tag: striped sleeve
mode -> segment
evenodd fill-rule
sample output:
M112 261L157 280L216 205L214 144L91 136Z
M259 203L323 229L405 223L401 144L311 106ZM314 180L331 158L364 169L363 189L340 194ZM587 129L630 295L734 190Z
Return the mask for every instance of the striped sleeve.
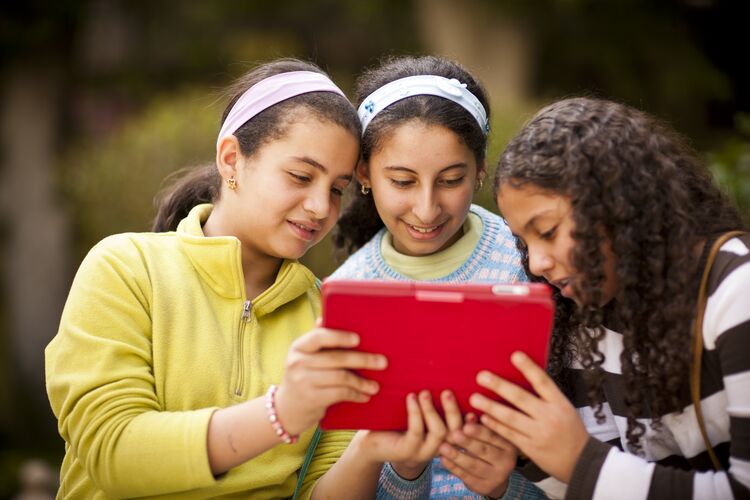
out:
M706 357L717 357L727 403L721 406L703 404L703 410L708 434L715 449L724 441L718 423L729 420L729 467L727 471L709 471L685 470L649 462L639 457L612 448L592 438L587 445L577 464L567 492L567 498L618 499L645 499L676 498L717 499L750 498L750 237L734 238L723 245L715 261L708 283L708 298L703 326L703 334ZM697 434L699 428L695 423L692 427ZM705 454L705 444L699 450Z
M706 351L713 348L718 354L727 401L727 412L729 416L729 431L731 438L728 473L697 475L694 482L695 498L718 490L717 481L728 479L734 498L750 498L750 235L730 240L724 244L716 259L709 283L709 297L706 309L703 332Z

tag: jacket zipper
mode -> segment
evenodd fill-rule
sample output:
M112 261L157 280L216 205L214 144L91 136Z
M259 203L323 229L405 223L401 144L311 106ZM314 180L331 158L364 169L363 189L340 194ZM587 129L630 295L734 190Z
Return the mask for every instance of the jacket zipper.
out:
M237 380L234 392L234 396L241 396L244 389L244 336L247 323L250 321L250 314L252 306L252 302L250 300L246 300L243 305L242 314L240 320L238 334L238 364L236 374L237 372Z

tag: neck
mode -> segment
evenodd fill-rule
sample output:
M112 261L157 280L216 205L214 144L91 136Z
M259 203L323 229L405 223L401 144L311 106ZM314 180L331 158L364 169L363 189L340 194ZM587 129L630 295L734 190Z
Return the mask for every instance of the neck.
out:
M282 259L266 256L263 260L251 255L244 245L242 247L242 257L243 271L246 289L246 295L248 299L253 300L266 290L272 286L275 280L283 261Z
M240 239L242 266L247 298L253 300L274 283L279 270L284 259L263 253L250 243L243 240L231 222L231 218L226 216L225 211L220 203L217 203L203 226L203 232L206 237L231 236Z

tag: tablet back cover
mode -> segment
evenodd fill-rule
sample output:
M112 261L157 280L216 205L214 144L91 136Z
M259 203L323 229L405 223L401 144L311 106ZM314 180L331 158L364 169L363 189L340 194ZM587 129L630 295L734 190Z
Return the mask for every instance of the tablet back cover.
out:
M495 399L500 398L476 384L475 379L479 371L486 369L526 388L531 388L522 376L510 363L510 354L519 350L525 352L541 366L546 366L549 340L554 309L549 287L543 284L439 284L343 280L324 282L322 290L323 310L323 327L358 332L361 340L357 350L384 354L390 363L385 371L358 371L362 375L379 383L380 391L367 403L339 403L330 407L320 424L323 429L405 430L407 419L405 399L408 393L428 389L432 393L433 401L442 415L439 396L443 389L452 389L463 413L478 411L469 406L468 399L472 393L479 392Z

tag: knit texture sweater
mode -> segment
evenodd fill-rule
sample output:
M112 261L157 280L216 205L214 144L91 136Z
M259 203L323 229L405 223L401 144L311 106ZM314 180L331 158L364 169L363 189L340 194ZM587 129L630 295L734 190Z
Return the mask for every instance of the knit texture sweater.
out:
M477 283L486 282L510 282L526 280L514 239L505 221L500 217L477 205L472 205L470 211L479 216L482 222L482 233L478 243L462 265L447 275L425 281L458 283L471 282ZM331 275L328 279L381 279L414 281L412 279L392 268L384 259L381 250L382 240L386 234L386 228L382 228L374 237L352 255Z

